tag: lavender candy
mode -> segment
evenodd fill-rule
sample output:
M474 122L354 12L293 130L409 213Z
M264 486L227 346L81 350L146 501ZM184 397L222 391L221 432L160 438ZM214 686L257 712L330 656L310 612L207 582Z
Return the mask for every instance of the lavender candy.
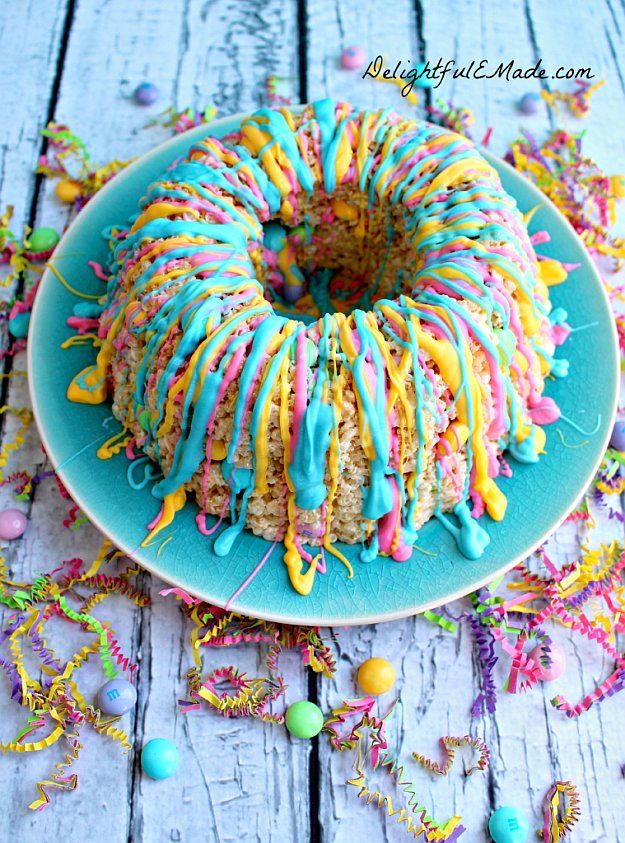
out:
M126 680L116 678L103 685L99 690L97 694L97 704L103 713L116 716L122 715L134 707L137 699L136 687Z

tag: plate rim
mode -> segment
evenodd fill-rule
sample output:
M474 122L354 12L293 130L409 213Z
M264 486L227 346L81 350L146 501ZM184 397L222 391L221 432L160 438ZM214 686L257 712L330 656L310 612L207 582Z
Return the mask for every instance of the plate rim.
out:
M454 591L442 603L439 599L427 601L416 606L371 616L340 618L331 620L312 618L303 624L300 618L287 614L261 611L253 617L278 623L323 627L336 626L357 626L400 620L457 600L475 591L508 572L520 561L530 555L563 524L570 513L578 505L602 461L618 409L620 358L615 319L609 320L609 329L616 373L609 424L597 458L571 508L522 553L487 575ZM158 566L142 558L142 548L126 548L113 537L84 503L81 493L70 480L66 479L62 463L56 456L47 436L34 385L34 342L28 341L27 346L27 380L33 415L39 435L52 466L60 466L52 469L60 478L73 499L88 517L92 525L127 556L167 585L181 588L205 602L218 606L219 602L203 592L191 591L182 583L168 578ZM582 239L556 205L530 181L505 160L476 144L477 149L490 165L506 170L513 178L521 179L538 204L550 206L587 256L590 272L609 313L612 308L598 270ZM180 135L174 135L144 153L108 182L88 203L92 207L106 203L109 192L140 168L151 158L180 143ZM237 112L195 127L182 134L191 144L211 133L211 128L249 116L248 112ZM29 337L37 335L36 325L41 319L43 297L36 295L31 314ZM61 251L64 242L82 216L79 212L69 224L55 250ZM53 274L47 264L38 285L50 284ZM304 105L292 105L291 110L301 110ZM237 613L235 600L230 611Z

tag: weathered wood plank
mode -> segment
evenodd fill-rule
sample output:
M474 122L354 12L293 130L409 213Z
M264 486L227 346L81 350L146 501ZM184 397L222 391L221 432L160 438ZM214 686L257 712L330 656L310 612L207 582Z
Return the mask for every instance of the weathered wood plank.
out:
M492 3L476 4L466 0L457 3L452 0L444 0L435 7L429 4L424 9L423 31L427 54L433 66L441 57L443 66L450 58L456 62L455 69L469 67L472 61L477 65L483 58L488 62L487 73L493 73L501 62L505 65L513 58L517 67L530 68L537 60L522 0L514 0L506 4L505 15ZM477 117L472 131L475 138L480 141L488 127L494 128L492 144L494 150L503 149L508 141L517 136L521 124L538 131L546 124L546 112L530 117L521 114L517 107L520 96L529 91L540 92L540 84L537 80L476 79L459 76L455 80L450 73L432 93L433 98L441 98L472 109Z
M622 170L625 159L625 138L622 131L622 122L619 118L625 105L625 78L623 70L623 50L625 46L625 11L622 5L605 0L592 5L592 21L588 20L589 6L578 1L567 5L566 12L558 14L552 5L527 0L527 18L535 34L536 51L552 64L566 67L591 68L596 78L591 81L605 80L605 84L592 96L591 119L578 121L565 111L556 118L557 123L577 132L585 130L584 148L611 173L611 168L618 164ZM550 80L550 87L567 89L567 83Z
M497 715L470 723L468 710L477 688L477 667L471 660L472 645L466 630L453 637L432 627L420 618L366 629L341 631L339 640L344 668L330 687L322 682L321 697L326 709L357 692L354 676L358 663L373 654L388 657L400 668L397 690L401 698L401 738L392 748L406 761L420 798L439 820L460 812L470 840L486 839L485 822L491 809L506 803L518 805L537 825L542 797L555 777L571 778L581 788L583 801L593 805L592 816L584 815L582 839L613 839L617 826L609 813L598 809L595 784L598 777L588 769L591 745L599 743L612 771L618 764L619 750L602 744L602 722L610 722L610 701L573 724L552 708L548 700L556 691L579 692L576 670L584 667L585 687L591 654L576 659L575 651L585 649L567 633L559 636L565 651L573 653L566 679L524 697L501 694ZM486 57L495 65L514 56L518 64L530 66L541 56L523 3L509 3L503 16L486 4L478 10L469 2L425 4L422 23L425 56L435 63L438 57L455 58L460 65ZM391 105L394 89L366 81L380 99L371 103L358 76L325 71L336 59L341 47L356 42L375 55L377 44L385 44L387 54L405 59L403 38L398 42L387 36L386 28L395 24L377 20L376 42L367 41L366 15L358 4L341 3L315 18L324 22L310 39L312 94L346 95L364 105ZM523 124L536 133L547 130L551 120L547 109L532 118L522 116L515 106L524 92L538 88L538 83L460 80L445 82L430 95L469 105L476 113L475 136L479 139L490 124L495 127L493 151L502 151ZM354 793L347 793L344 783L349 771L349 759L334 755L322 744L322 825L325 839L344 840L368 836L377 839L400 840L403 832L380 813L358 804ZM454 770L446 780L433 780L408 759L413 750L436 754L440 734L461 734L469 730L484 737L494 753L489 777L476 774L467 782ZM565 529L553 554L555 559L572 558L579 550L574 529ZM601 776L602 786L617 798L618 776ZM497 679L500 688L505 678L505 658L498 665ZM402 21L404 6L392 14ZM325 6L314 4L312 14ZM321 53L312 50L314 44L320 45ZM350 27L338 24L349 18Z
M41 143L39 132L46 120L66 16L67 0L30 0L26 2L11 4L10 15L8 7L3 10L0 28L0 101L4 117L0 145L0 195L3 205L10 204L15 207L14 224L18 230L28 219L35 181L33 173Z
M174 603L158 596L159 584L143 577L155 600L149 610L121 610L116 614L119 637L141 665L138 672L139 702L135 713L124 718L139 750L142 741L158 734L176 739L182 759L179 775L160 785L141 777L136 750L126 759L108 742L88 739L80 762L81 790L73 796L72 808L45 811L34 816L24 811L24 785L31 773L19 758L2 766L0 775L11 775L12 825L18 837L70 833L93 841L96 818L105 807L110 818L106 826L111 839L189 839L203 833L214 839L277 839L282 829L291 828L293 840L308 839L308 789L299 785L306 780L309 748L305 742L291 745L283 729L220 719L209 714L180 717L176 700L183 695L183 675L192 657L185 641L189 631ZM167 136L165 129L142 130L147 122L173 101L179 107L217 102L223 114L260 105L267 72L292 78L296 62L296 7L273 3L257 11L249 4L180 2L155 6L149 2L96 4L80 3L73 21L54 119L68 123L85 140L97 162L139 154ZM88 556L100 541L94 529L84 526L77 535L58 526L65 503L53 504L55 483L38 490L27 537L16 545L14 570L25 576L56 562L56 554L73 543L71 554ZM37 222L64 227L68 210L59 204L46 184ZM140 109L129 98L135 86L146 79L159 85L162 99L152 108ZM253 647L242 653L215 653L216 664L233 661L254 674L263 668ZM290 701L306 696L307 686L303 668L286 657ZM15 381L9 398L15 403L25 403L24 387ZM35 436L32 445L18 457L39 459ZM13 705L7 708L7 722L15 732L18 722ZM33 760L46 772L54 759L42 756ZM297 90L297 79L291 78L282 85L287 92ZM44 564L39 563L44 547L47 551ZM102 680L91 676L94 689Z
M402 96L399 88L389 83L382 83L361 77L369 62L379 55L385 56L389 65L401 59L409 68L420 60L415 9L409 1L393 3L392 14L385 14L378 5L358 3L351 0L314 0L307 3L308 21L308 100L324 97L347 100L363 107L382 107L392 106L403 113L414 113L414 109ZM369 58L365 67L359 71L343 70L339 60L342 49L355 45L362 47Z

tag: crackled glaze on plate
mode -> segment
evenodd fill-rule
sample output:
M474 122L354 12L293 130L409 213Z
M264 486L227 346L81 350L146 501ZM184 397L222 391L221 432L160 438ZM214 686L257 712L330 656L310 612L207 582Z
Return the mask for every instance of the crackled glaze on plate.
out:
M568 379L549 381L546 392L558 402L564 416L592 435L584 435L562 420L547 428L546 453L536 465L520 465L511 460L515 476L498 481L509 500L506 517L501 523L481 519L492 540L480 560L468 560L459 553L449 533L434 518L419 531L418 546L409 562L398 563L385 556L366 564L358 561L359 546L339 545L354 565L354 578L348 581L343 565L328 558L328 573L317 578L312 594L304 598L292 589L278 547L246 589L230 604L232 609L252 616L293 623L329 625L356 624L393 619L439 605L478 587L533 551L573 508L598 467L609 437L616 409L618 378L618 344L608 301L594 266L577 235L551 203L507 164L484 152L499 173L505 189L515 197L522 211L541 205L530 226L548 229L552 243L540 247L541 253L581 264L566 283L551 289L553 304L564 307L575 330L557 353L571 361ZM110 407L75 404L66 399L66 388L75 373L95 359L92 346L77 346L62 352L61 343L73 334L65 322L77 300L49 271L44 274L32 316L28 348L29 379L35 417L46 449L65 486L90 520L120 548L160 578L223 607L272 545L246 530L226 560L212 554L212 540L200 535L195 524L196 506L189 503L164 535L173 537L158 556L158 544L141 549L146 524L156 516L160 504L147 487L134 492L126 480L128 461L121 455L105 462L96 457L97 446L120 425L106 422L111 416ZM207 132L221 137L239 126L238 114L174 137L123 171L90 202L66 233L53 258L54 265L74 287L86 293L100 292L103 287L86 265L88 260L106 261L107 247L101 233L105 226L124 223L137 206L137 199L174 159L182 155Z

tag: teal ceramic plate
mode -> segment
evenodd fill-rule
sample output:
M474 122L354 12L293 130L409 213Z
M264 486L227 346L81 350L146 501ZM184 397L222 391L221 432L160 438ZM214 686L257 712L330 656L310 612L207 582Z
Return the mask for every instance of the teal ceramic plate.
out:
M556 400L565 416L591 435L584 435L563 420L547 428L547 453L536 465L514 465L514 477L498 481L509 500L504 522L482 521L492 539L482 558L473 562L461 556L448 532L434 518L422 529L412 559L401 564L382 557L368 564L358 561L359 546L340 546L354 564L354 576L350 581L342 564L329 557L327 574L318 576L311 595L303 598L290 587L279 545L247 588L229 605L247 615L291 623L328 625L359 624L410 615L472 591L532 552L574 507L598 467L611 430L616 409L618 364L616 332L601 282L582 243L558 211L533 187L502 161L486 155L523 211L542 205L531 225L549 230L552 239L542 252L582 265L565 283L552 289L554 304L566 308L575 331L557 353L570 361L570 376L549 383L546 392ZM66 388L75 373L95 359L91 345L61 350L61 343L73 334L65 322L77 300L48 269L44 275L32 317L28 344L30 384L35 415L45 447L69 492L93 523L119 547L156 575L212 603L224 606L247 578L271 545L246 530L226 560L212 554L212 539L201 536L195 525L196 506L188 503L165 534L173 537L158 556L156 547L140 548L146 524L156 516L159 505L148 487L133 492L126 479L128 463L123 455L101 462L95 453L106 432L103 423L111 417L110 407L73 404L66 399ZM126 221L150 182L209 131L202 125L159 146L116 177L87 206L68 230L54 254L54 265L75 288L89 294L103 289L86 265L89 259L105 261L107 249L100 232L108 225ZM240 115L214 121L209 132L221 137L238 126Z

